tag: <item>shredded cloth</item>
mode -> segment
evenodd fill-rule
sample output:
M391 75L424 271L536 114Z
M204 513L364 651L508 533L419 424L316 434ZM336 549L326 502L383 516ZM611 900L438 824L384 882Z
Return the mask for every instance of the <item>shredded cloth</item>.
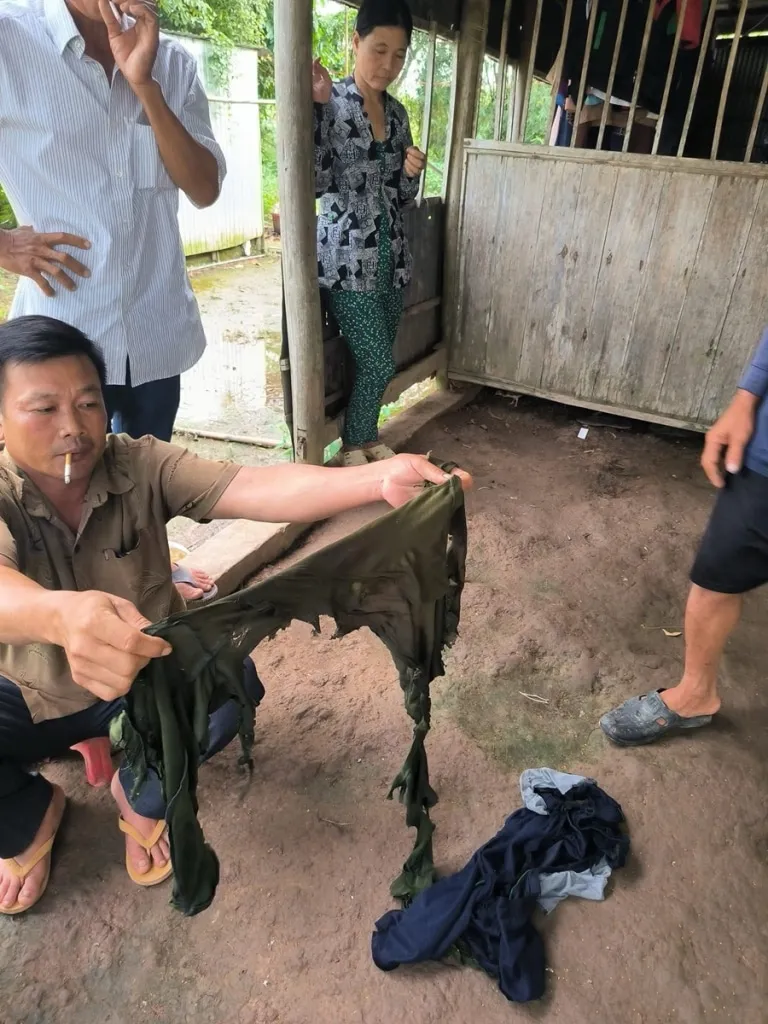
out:
M464 497L460 481L454 477L439 487L428 485L413 501L282 572L226 599L174 616L145 630L166 639L174 649L170 656L152 661L138 676L128 696L125 711L114 723L112 739L122 749L140 787L149 765L160 775L166 805L174 883L172 906L191 917L212 903L219 877L217 854L206 844L197 816L197 775L200 752L206 749L209 711L232 698L240 705L241 764L252 767L253 706L242 685L242 660L264 640L298 619L319 627L319 616L333 617L340 637L367 625L387 646L398 670L407 712L415 724L410 751L388 794L404 804L407 825L416 829L415 845L391 891L405 903L435 881L432 846L433 824L428 813L438 799L429 782L425 738L430 726L430 683L443 672L442 651L455 640L459 621L467 545Z
M545 990L546 966L544 942L533 924L533 917L547 880L567 882L566 874L623 867L630 847L621 807L591 780L542 772L538 778L525 773L523 790L527 806L510 815L501 831L478 851L461 871L441 880L415 898L408 908L389 912L377 922L372 939L373 960L380 969L388 971L402 965L449 957L480 968L497 980L502 993L511 1001L525 1002L541 998ZM577 778L574 786L567 780Z

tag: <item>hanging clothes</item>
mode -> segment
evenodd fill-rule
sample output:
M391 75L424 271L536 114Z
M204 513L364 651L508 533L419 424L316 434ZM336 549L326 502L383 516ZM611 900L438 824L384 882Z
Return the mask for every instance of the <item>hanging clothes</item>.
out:
M703 0L688 0L685 11L681 36L681 45L689 49L697 49L701 43L703 8ZM653 19L658 20L672 0L657 0ZM683 0L675 0L676 15L679 19L683 6Z

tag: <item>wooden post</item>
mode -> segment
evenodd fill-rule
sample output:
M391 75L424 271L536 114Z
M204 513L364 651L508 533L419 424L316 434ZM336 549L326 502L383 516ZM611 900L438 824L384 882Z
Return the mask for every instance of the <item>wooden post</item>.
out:
M446 199L444 249L443 314L443 337L450 347L456 328L459 284L458 275L463 173L464 165L464 140L474 136L479 94L480 80L486 43L490 0L464 0L457 54L456 87L448 171L448 185Z
M294 456L296 462L322 464L324 447L325 399L322 318L317 269L312 87L312 48L313 0L275 0L275 81L277 104L278 178L281 221L282 263L293 400Z
M602 151L605 130L607 121L620 52L623 40L625 23L627 14L628 0L623 0L612 61L604 101L602 105L601 118L596 149Z
M554 79L552 85L552 93L548 128L547 145L551 136L557 108L557 99L560 82L562 78L572 14L573 0L566 0L563 30L560 46L554 68ZM565 108L562 117L566 116Z
M536 60L542 15L543 0L537 0L527 68L526 67L525 89L520 120L520 128L521 134L518 141L525 142L529 113L530 100Z
M508 44L512 5L512 0L506 0L503 17L497 83L496 105L494 123L494 140L498 142L501 138L507 79L508 57Z
M718 3L712 2L710 8L701 42L700 51L688 106L677 153L678 158L684 156L686 143L698 94L699 87L705 63L709 54L709 47Z
M422 117L421 150L428 157L430 144L435 72L438 26L433 20L430 27L430 38L426 74L424 103ZM417 205L421 206L425 193L427 173L426 166L421 176L417 201Z
M654 136L654 140L652 148L652 155L656 157L660 143L664 122L677 60L685 17L689 0L682 0L681 4L677 11L677 25L672 52Z
M526 101L526 84L528 80L530 67L535 60L535 55L532 51L536 15L539 8L535 0L525 0L524 8L520 59L517 66L517 77L512 118L512 128L509 141L516 142L524 141L525 132L524 109Z
M759 125L762 117L762 113L768 93L768 64L766 66L759 94L745 154L744 163L751 163Z
M740 6L730 50L720 100L716 122L711 153L711 160L717 159L723 123L733 74L748 6L748 0L741 0Z
M585 45L580 83L575 107L573 132L570 142L570 147L575 148L580 134L581 118L587 85L587 78L592 49L599 4L595 2L591 8Z
M655 0L649 0L649 3L644 32L630 107L626 126L622 152L628 153L640 91L645 69L648 49L653 24L656 5Z

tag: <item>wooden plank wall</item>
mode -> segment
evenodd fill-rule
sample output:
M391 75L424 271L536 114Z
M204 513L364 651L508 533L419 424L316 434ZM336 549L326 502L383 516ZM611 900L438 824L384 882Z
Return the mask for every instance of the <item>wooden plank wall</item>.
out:
M459 336L449 356L449 373L453 377L656 421L705 429L717 415L733 389L768 320L768 170L759 166L472 142L467 149L461 241L462 261L458 306Z

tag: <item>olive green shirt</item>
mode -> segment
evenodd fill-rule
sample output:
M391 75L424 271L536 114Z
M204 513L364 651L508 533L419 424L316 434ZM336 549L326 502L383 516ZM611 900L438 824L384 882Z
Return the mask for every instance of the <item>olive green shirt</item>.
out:
M231 464L203 460L185 449L147 437L135 441L124 435L109 435L103 457L94 470L85 499L81 524L77 535L63 523L34 484L14 464L7 451L0 452L0 554L29 579L50 590L105 592L131 601L147 619L154 623L184 609L184 603L172 582L166 523L178 515L200 522L208 517L241 467ZM73 682L64 648L36 643L22 646L0 644L0 673L18 685L35 722L67 716L91 706L98 699Z

